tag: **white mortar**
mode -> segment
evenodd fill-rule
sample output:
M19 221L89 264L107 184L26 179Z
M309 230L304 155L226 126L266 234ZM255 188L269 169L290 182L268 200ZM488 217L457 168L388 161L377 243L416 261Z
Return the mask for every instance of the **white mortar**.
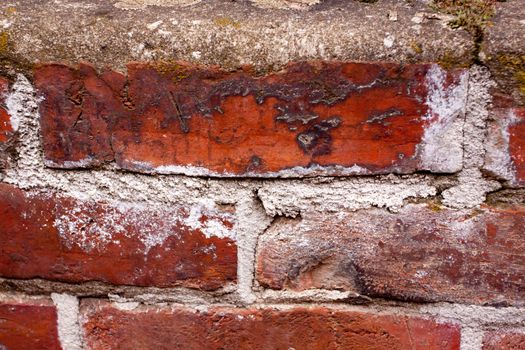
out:
M79 323L79 302L77 298L73 296L65 294L60 294L52 293L51 297L57 309L58 319L58 333L60 342L63 350L78 350L82 349L81 333Z

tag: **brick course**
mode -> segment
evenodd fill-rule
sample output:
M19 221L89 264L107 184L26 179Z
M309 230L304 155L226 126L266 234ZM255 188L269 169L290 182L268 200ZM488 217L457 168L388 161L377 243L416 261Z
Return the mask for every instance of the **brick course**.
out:
M308 308L299 307L286 310L278 310L269 308L257 309L243 309L211 307L203 311L197 311L183 307L143 307L131 311L123 310L102 302L87 302L82 306L83 327L89 349L152 349L159 348L182 349L361 349L434 349L438 350L459 349L460 334L457 325L450 323L438 323L434 320L423 319L415 317L375 314L334 310L320 307Z
M229 282L236 280L237 258L237 249L235 240L226 236L218 237L218 228L233 237L233 214L225 212L197 208L169 206L161 209L150 208L146 205L121 203L117 204L79 200L51 193L26 193L10 185L0 184L0 239L3 243L0 247L0 276L14 278L38 278L75 283L90 281L100 281L112 284L165 287L181 286L211 290L219 288ZM209 236L209 227L213 227L215 231Z
M195 66L183 63L128 64L128 77L112 71L98 72L92 67L83 63L77 68L54 64L40 66L35 73L35 83L44 98L40 108L44 151L47 165L56 168L89 168L115 160L119 168L141 172L175 173L223 176L298 176L309 174L361 174L408 173L418 170L452 172L460 169L462 152L459 145L439 143L462 117L460 107L466 96L466 75L462 70L444 71L434 65L409 65L321 62L303 62L289 65L285 71L257 77L247 70L229 73L216 68ZM446 148L447 157L441 157Z
M265 287L290 290L305 290L311 288L321 288L354 291L363 295L412 301L452 301L479 304L496 304L523 305L525 301L525 257L522 250L525 245L525 210L523 206L499 207L484 206L480 209L455 211L432 205L407 205L397 213L390 213L385 210L373 209L356 212L341 212L334 215L311 213L303 214L302 219L282 219L262 236L258 245L257 270L258 281Z

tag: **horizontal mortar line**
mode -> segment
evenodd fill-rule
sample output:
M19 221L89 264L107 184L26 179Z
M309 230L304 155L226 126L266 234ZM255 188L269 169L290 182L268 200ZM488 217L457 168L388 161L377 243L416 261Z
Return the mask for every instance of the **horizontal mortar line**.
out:
M376 304L367 306L357 305L349 305L333 303L319 302L315 304L305 303L265 303L259 302L247 305L242 305L235 303L222 303L218 302L208 304L171 302L167 304L163 302L151 303L147 303L139 302L139 307L152 308L158 307L160 309L165 308L176 307L199 310L199 309L226 308L230 308L236 310L247 310L270 309L281 311L291 310L297 308L303 308L309 310L313 310L317 308L324 308L337 311L350 312L371 313L381 315L399 315L409 317L417 317L426 319L435 318L442 321L453 321L461 323L470 324L474 323L478 326L503 325L517 327L522 326L525 313L525 308L507 307L509 308L498 308L479 306L473 306L473 314L465 312L457 311L457 309L466 306L461 304L447 303L436 305L436 310L429 309L425 310L421 310L410 303L406 303L394 306L387 306ZM115 305L137 302L133 300L127 300L123 302L112 301L107 299L97 299L100 300L107 300L110 304ZM478 314L482 313L486 320L480 321L480 317L474 314ZM78 298L81 300L98 300L95 298ZM509 316L508 313L520 314L522 316Z
M13 166L9 170L14 173L21 173L29 171L33 171L44 172L51 176L55 173L73 175L77 173L82 174L99 174L130 175L138 177L170 179L196 179L208 181L214 181L233 182L238 181L270 183L275 182L291 180L306 180L313 181L317 180L324 181L328 180L351 181L355 179L378 180L383 180L387 177L395 177L400 180L408 180L424 176L435 178L455 178L460 174L463 169L457 172L445 173L432 172L427 170L417 170L407 173L398 173L388 172L377 174L336 175L323 174L307 175L288 175L284 176L280 175L262 174L260 176L254 175L253 176L229 174L205 175L188 175L180 173L172 173L140 172L123 169L117 167L113 168L94 167L90 168L74 168L70 169L66 168L53 168L47 167L42 164L42 166L32 168Z
M225 286L218 290L208 291L183 287L168 287L164 288L151 286L115 285L97 281L92 281L73 283L35 278L24 279L6 278L0 278L0 292L14 292L12 293L24 292L29 293L33 290L38 290L48 295L52 293L62 293L80 296L98 296L117 293L138 296L145 294L164 296L175 298L179 296L183 293L188 296L202 298L214 298L231 295L235 294L237 285L232 283Z

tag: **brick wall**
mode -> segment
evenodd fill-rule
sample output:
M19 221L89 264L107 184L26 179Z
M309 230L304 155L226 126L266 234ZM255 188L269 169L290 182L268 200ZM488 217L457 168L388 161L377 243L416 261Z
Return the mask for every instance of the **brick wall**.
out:
M515 76L504 70L508 56L491 38L498 37L501 23L514 23L516 1L501 5L481 39L472 37L468 29L452 29L447 23L450 13L437 12L422 1L406 6L387 1L382 4L313 4L317 2L255 1L259 5L214 3L175 8L190 18L231 6L233 15L211 19L219 35L239 31L231 50L247 61L232 68L229 58L173 52L174 59L166 60L166 50L196 43L156 45L158 32L191 27L190 38L203 34L187 23L165 18L166 8L142 2L131 11L132 2L82 7L67 1L47 14L64 18L64 31L77 20L86 30L56 39L47 53L26 44L42 45L44 32L57 29L21 29L20 21L39 23L38 5L23 2L4 8L5 48L0 40L0 349L500 349L525 349L525 111ZM307 42L294 48L301 56L255 58L235 48L252 34L238 14L249 10L264 16L318 16L313 33L328 12L370 26L365 15L355 20L354 13L386 13L382 26L417 25L412 40L399 31L396 46L380 36L381 50L373 46L376 28L370 27L370 48L340 40L346 50L362 50L359 57L309 52ZM90 39L89 30L104 36L112 27L97 27L100 21L111 20L113 26L153 12L162 20L139 19L152 37L142 49L158 53L134 58L128 51L104 56L83 51L99 38ZM425 57L407 57L412 41L426 31L454 38ZM456 57L453 64L443 59L445 52L477 46L476 59L466 63ZM400 57L384 55L382 50L393 48ZM520 62L508 66L514 75ZM290 35L301 30L289 25ZM131 46L134 31L128 27Z

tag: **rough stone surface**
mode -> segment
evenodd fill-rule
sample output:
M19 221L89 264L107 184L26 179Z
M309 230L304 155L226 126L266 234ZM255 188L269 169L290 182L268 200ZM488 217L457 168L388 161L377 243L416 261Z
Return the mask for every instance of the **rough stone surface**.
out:
M513 1L498 2L496 14L491 20L492 23L485 28L485 33L481 47L480 59L489 67L493 76L498 84L497 95L505 100L510 100L522 106L525 106L525 35L522 34L525 30L525 7L522 0L511 0Z
M487 332L484 337L482 350L520 350L525 349L525 333L521 332L517 332L501 330L502 331L495 331Z
M508 109L496 109L493 113L493 117L488 127L488 137L485 145L486 149L486 157L484 169L493 175L508 182L512 186L525 186L525 108L510 108Z
M279 219L261 237L258 245L257 266L257 279L262 286L275 289L296 290L319 288L353 291L361 295L415 301L452 301L476 304L502 304L521 305L525 304L524 294L525 282L523 247L525 243L525 209L521 206L511 206L503 208L489 207L472 210L449 210L434 204L407 205L395 214L380 209L355 212L341 212L329 215L312 212L303 214L301 219Z
M58 168L85 168L99 165L115 160L118 166L124 169L142 172L224 176L283 176L406 173L422 170L437 172L456 172L462 167L461 129L467 90L467 73L459 70L447 72L435 65L408 65L311 62L289 65L285 71L257 78L246 72L227 73L217 69L177 64L129 64L127 77L112 71L98 73L89 65L80 65L79 70L59 65L44 65L36 70L35 82L44 97L40 110L46 165Z
M135 349L139 348L202 349L383 349L459 349L460 334L459 327L450 323L437 323L433 320L402 316L339 311L325 308L293 308L284 310L270 309L243 309L212 307L199 311L182 307L166 307L162 308L140 307L128 310L102 302L87 301L81 308L83 326L88 347L92 349L124 348Z
M0 78L0 169L5 168L8 156L7 151L8 146L11 139L14 131L12 123L10 116L7 111L6 100L9 85L7 80L1 77Z
M371 5L356 1L326 1L307 11L302 12L260 8L247 1L209 0L187 7L144 6L150 4L161 4L159 0L138 0L136 9L124 9L116 7L132 0L110 2L103 0L80 2L72 0L58 1L46 0L37 2L30 0L19 0L0 4L0 29L8 40L3 55L9 64L61 61L75 64L84 59L101 68L107 66L122 70L130 60L185 60L206 64L217 64L223 67L236 68L246 64L254 65L257 70L278 69L290 61L314 59L334 60L416 62L442 62L448 65L463 65L472 62L474 43L467 31L451 29L447 24L451 17L443 16L421 1L415 2L384 0ZM389 12L397 12L396 22L388 18ZM286 1L297 4L306 0ZM163 3L187 2L183 0Z
M13 350L41 349L58 350L62 349L58 338L57 325L57 315L56 310L52 303L46 299L29 299L25 300L0 298L0 349Z
M113 204L89 201L83 201L48 193L39 194L34 192L25 193L10 185L0 184L0 239L3 243L0 247L0 276L12 278L38 278L75 283L89 281L99 281L116 284L165 287L182 286L211 290L224 286L227 282L236 280L237 260L233 214L204 206L175 206L156 208L130 203L117 203Z

